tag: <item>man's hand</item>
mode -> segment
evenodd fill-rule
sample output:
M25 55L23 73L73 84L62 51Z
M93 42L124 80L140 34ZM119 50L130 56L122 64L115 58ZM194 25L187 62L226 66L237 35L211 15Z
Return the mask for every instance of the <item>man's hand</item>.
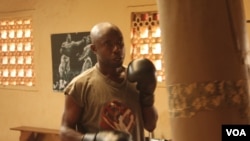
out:
M81 141L132 141L132 138L130 134L129 133L123 132L117 130L114 130L110 131L101 131L95 134L89 133L88 133L83 136L83 140Z
M149 60L145 58L141 58L143 59L136 59L130 62L127 69L127 77L129 81L133 82L137 82L137 89L139 90L140 94L141 103L143 107L149 107L153 105L154 103L154 93L156 86L157 83L155 71L156 71L154 64Z

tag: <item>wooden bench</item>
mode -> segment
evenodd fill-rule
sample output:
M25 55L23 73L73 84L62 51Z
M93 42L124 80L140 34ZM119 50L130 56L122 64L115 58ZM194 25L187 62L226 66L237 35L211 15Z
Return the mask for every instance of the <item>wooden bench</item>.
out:
M18 127L10 128L10 130L14 130L22 132L20 134L19 141L60 141L59 134L59 129L54 129L44 128L36 127L24 126L20 126Z

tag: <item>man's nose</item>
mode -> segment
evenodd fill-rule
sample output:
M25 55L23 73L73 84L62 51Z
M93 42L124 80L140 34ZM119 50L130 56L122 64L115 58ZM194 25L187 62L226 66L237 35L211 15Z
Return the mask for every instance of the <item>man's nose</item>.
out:
M122 45L118 43L114 43L113 46L115 51L120 51L124 48L123 47Z

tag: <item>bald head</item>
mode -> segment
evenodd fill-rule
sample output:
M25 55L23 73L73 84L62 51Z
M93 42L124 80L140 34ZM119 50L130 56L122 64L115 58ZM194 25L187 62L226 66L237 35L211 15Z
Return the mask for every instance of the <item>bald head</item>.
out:
M111 23L107 22L101 22L103 23L99 23L94 26L91 30L90 35L92 43L94 44L100 39L108 34L113 32L117 32L117 33L121 34L121 32L119 28L115 25Z

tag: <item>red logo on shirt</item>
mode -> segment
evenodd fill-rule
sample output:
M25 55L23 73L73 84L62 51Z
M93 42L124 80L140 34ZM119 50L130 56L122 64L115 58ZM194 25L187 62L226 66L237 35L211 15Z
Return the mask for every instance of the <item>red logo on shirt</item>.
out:
M102 111L102 115L100 125L103 129L108 130L118 130L131 133L132 130L135 125L135 116L133 112L132 114L132 110L119 101L115 100L110 102L105 105Z

